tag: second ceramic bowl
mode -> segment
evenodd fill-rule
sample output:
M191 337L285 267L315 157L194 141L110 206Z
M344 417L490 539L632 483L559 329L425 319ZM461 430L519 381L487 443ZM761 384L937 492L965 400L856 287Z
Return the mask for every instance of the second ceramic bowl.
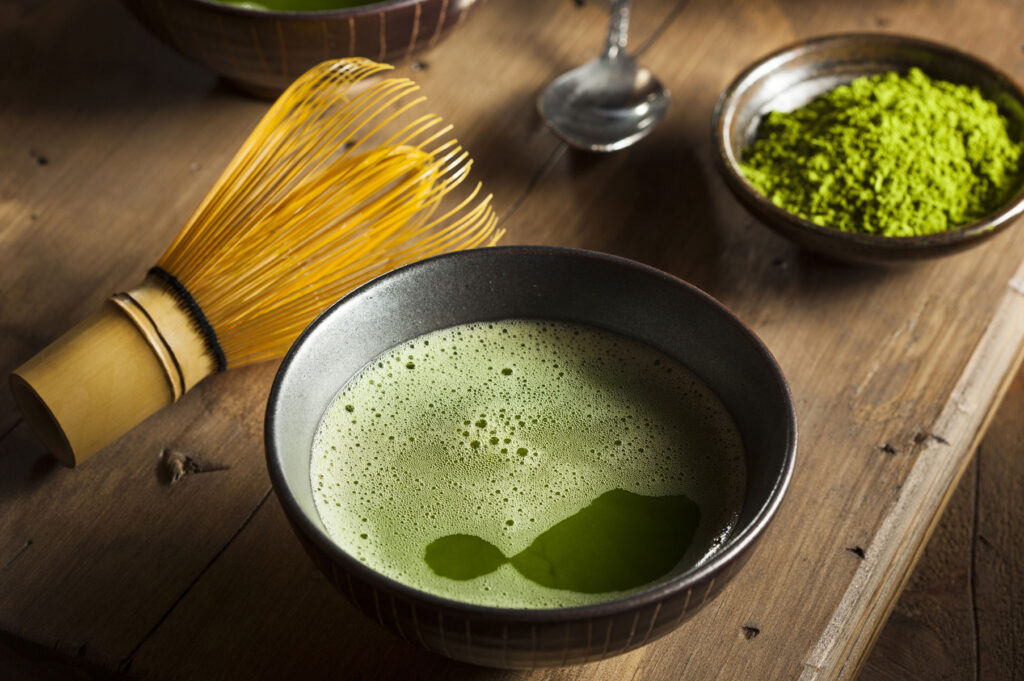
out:
M344 9L317 11L272 11L249 9L209 0L123 0L139 21L169 46L227 79L242 90L264 97L275 97L309 68L327 59L358 56L391 63L404 60L417 51L434 45L464 20L477 0L386 0Z

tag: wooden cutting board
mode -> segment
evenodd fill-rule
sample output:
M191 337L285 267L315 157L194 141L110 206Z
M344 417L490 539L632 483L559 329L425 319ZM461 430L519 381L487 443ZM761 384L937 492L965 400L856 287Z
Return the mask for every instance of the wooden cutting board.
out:
M705 288L751 325L776 355L792 386L800 423L800 454L789 496L751 559L718 599L673 634L628 655L580 667L530 672L477 669L422 652L363 618L316 572L292 536L267 480L262 453L262 414L275 365L260 365L214 377L77 470L61 469L28 434L5 391L0 391L0 667L33 678L245 679L257 678L470 679L852 679L884 621L1017 363L1024 338L1024 229L1019 225L969 253L892 270L847 267L808 256L757 223L730 196L711 166L710 113L720 90L750 61L795 39L835 31L878 30L925 36L977 54L1024 80L1024 52L1005 32L1024 23L1024 5L991 0L832 3L827 0L647 0L636 5L630 43L673 92L673 107L653 136L631 150L600 158L569 152L545 131L534 113L535 96L553 76L596 55L605 29L605 4L564 0L494 0L413 67L400 69L421 83L433 109L454 123L509 231L504 242L553 244L607 251L649 263ZM16 0L0 5L0 370L15 368L114 292L132 286L161 253L268 105L237 94L155 42L117 4L75 0ZM200 469L168 485L159 460L167 447L187 454Z

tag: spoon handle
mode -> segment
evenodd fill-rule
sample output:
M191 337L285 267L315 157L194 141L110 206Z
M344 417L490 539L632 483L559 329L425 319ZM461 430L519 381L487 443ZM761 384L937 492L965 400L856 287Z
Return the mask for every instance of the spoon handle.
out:
M607 59L612 60L624 55L628 37L628 29L632 0L612 0L610 24L604 56Z

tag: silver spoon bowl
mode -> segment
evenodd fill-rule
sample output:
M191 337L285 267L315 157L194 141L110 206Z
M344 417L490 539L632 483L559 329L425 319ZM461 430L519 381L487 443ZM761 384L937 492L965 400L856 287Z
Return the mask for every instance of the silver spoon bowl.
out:
M594 152L611 152L630 146L650 133L664 115L670 102L669 92L647 68L638 67L626 51L631 0L613 0L610 25L605 51L601 56L558 77L544 90L538 100L538 113L553 132L572 147Z

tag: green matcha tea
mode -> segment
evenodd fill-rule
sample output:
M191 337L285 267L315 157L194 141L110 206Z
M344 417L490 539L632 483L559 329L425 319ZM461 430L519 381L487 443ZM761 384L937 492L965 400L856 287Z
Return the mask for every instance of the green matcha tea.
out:
M610 600L675 575L709 558L732 532L742 505L746 481L741 438L724 405L695 375L660 351L623 336L585 326L536 321L510 320L459 326L427 334L379 356L343 388L326 411L312 446L311 477L318 512L329 535L345 550L379 572L418 589L460 601L492 606L538 608L573 606Z

